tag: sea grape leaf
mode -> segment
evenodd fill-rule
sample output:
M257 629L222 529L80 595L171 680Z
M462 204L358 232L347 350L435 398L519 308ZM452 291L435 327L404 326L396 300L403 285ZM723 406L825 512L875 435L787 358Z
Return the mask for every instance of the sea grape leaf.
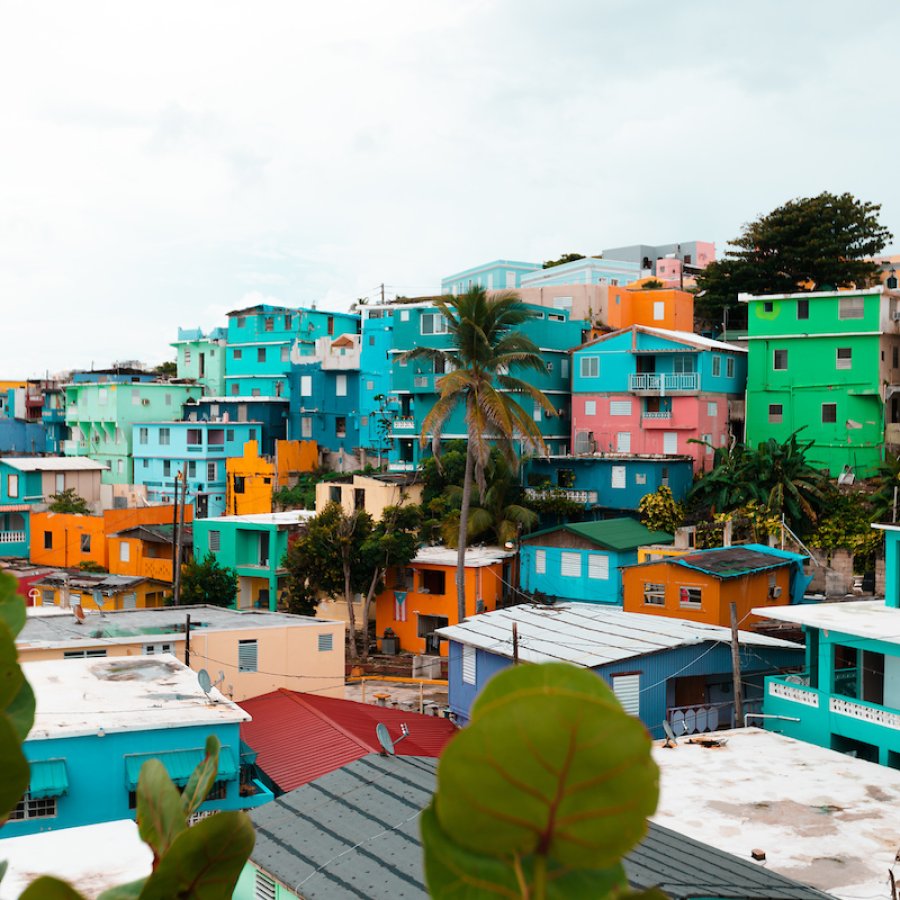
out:
M194 814L206 798L217 776L220 745L218 738L214 735L209 735L206 741L204 758L194 769L182 794L183 816L188 817Z
M142 764L137 790L136 818L141 839L152 848L154 855L154 867L158 864L158 860L166 853L179 835L187 829L181 796L169 776L163 764L158 759L151 759Z
M15 728L7 716L0 714L0 771L2 775L0 779L0 824L5 821L9 814L13 810L28 788L30 776L29 765L21 749L20 741Z

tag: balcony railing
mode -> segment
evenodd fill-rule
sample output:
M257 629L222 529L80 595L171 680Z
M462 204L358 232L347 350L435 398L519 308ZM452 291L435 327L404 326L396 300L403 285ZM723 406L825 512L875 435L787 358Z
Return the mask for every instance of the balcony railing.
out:
M570 489L548 489L526 488L525 493L528 500L540 500L554 497L561 493L569 500L573 502L594 505L598 504L598 492L594 491Z
M793 675L783 679L768 679L768 692L771 696L798 703L815 708L819 708L819 695L817 690L809 687L804 681L805 675Z
M404 418L398 418L394 419L392 426L394 430L415 430L415 419L412 417L406 417Z
M0 544L24 543L26 539L25 531L0 531Z
M667 420L672 418L672 410L664 410L662 411L642 411L642 417L646 419L652 419Z
M629 375L629 390L637 392L651 392L663 395L672 393L698 391L699 387L699 373L671 374L653 374L643 373Z
M829 700L829 709L832 713L883 726L891 729L900 731L900 713L891 711L883 707L872 704L850 700L843 697L832 696Z

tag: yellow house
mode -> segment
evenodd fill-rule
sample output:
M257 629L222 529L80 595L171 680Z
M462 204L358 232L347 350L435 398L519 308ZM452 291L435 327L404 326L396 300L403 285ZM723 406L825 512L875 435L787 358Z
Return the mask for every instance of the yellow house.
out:
M292 441L288 440L277 440L275 444L276 480L278 487L289 487L292 483L292 478L297 475L315 472L319 465L319 452L318 443L313 440Z
M340 698L344 697L345 629L342 622L264 611L238 611L209 606L185 606L98 613L87 610L84 623L79 625L70 609L30 609L28 619L16 642L21 662L82 657L135 656L170 652L197 672L204 668L221 691L232 700L241 701L282 688Z
M271 513L275 476L275 465L259 454L257 441L248 441L244 446L244 453L242 457L234 457L226 459L226 506L225 515L246 515Z
M85 611L109 611L161 607L171 590L171 586L143 577L84 572L70 569L55 569L34 582L34 586L40 593L35 599L35 607L59 607L65 609L79 607Z
M316 486L316 514L321 513L330 502L339 502L345 513L350 514L356 510L363 509L370 514L375 521L380 520L386 507L421 503L425 486L415 481L413 476L399 474L367 476L356 475L345 481L319 482Z

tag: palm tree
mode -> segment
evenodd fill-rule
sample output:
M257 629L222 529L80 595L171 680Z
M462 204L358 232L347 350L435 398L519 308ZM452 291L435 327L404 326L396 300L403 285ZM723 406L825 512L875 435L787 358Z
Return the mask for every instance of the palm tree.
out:
M556 410L542 392L523 379L509 374L515 369L545 373L547 369L536 344L517 329L534 315L513 292L501 292L489 297L482 287L474 287L460 296L435 299L435 305L445 318L452 347L448 350L420 347L401 355L401 359L426 358L442 363L446 374L436 382L440 395L422 423L421 445L425 447L430 432L435 456L439 454L442 427L459 404L464 406L468 440L459 521L459 534L456 578L459 622L465 618L465 560L473 482L477 484L482 497L487 493L485 474L492 445L496 445L515 469L518 462L514 442L519 440L530 449L546 454L544 441L532 415L519 404L511 394L525 394L548 415L555 416Z

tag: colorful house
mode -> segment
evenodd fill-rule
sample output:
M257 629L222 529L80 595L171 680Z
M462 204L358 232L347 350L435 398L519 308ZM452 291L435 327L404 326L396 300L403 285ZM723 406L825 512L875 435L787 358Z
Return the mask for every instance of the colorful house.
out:
M725 446L735 431L735 422L742 417L744 388L746 381L745 349L692 334L635 326L588 342L573 352L572 401L572 444L575 455L611 452L692 456L697 470L711 465L713 447Z
M131 527L107 536L110 573L120 575L131 575L150 579L171 586L174 580L176 547L175 542L176 527L173 523L163 524L144 524ZM191 525L187 524L181 529L180 540L182 547L182 563L186 565L191 559L193 542Z
M34 606L67 609L75 607L91 611L108 611L142 609L162 607L171 595L171 586L162 582L139 576L87 572L77 569L53 569L35 582L35 587L39 593ZM75 651L72 656L85 656L85 652Z
M200 328L188 329L178 327L178 339L170 344L176 351L177 378L192 380L203 386L206 394L213 396L222 396L225 392L225 368L227 333L224 328L215 328L206 335Z
M425 486L413 477L404 474L367 476L353 475L341 481L321 481L316 486L316 514L321 513L329 503L335 502L340 504L345 513L349 515L360 509L364 510L376 521L380 520L386 507L421 504Z
M149 503L173 502L176 494L176 479L184 474L187 486L183 499L194 508L198 518L215 517L226 512L226 463L231 458L241 456L247 443L257 441L261 436L262 424L254 422L194 421L167 421L138 425L134 437L134 484L146 486Z
M32 525L31 518L34 513L45 510L53 495L71 488L92 507L99 510L101 497L101 474L106 467L100 463L84 457L67 458L35 457L10 457L0 459L0 556L28 557L31 544Z
M272 498L275 488L276 466L266 458L259 456L257 441L250 441L243 447L243 456L235 456L226 460L225 516L236 516L271 513L273 506Z
M542 271L541 263L537 263L502 260L496 260L468 268L441 278L441 293L445 295L457 295L465 293L473 287L481 287L487 290L513 290L521 286L523 278L533 273Z
M522 276L520 283L522 288L544 287L554 285L595 284L606 284L613 286L630 283L639 277L640 271L636 265L628 261L593 257L587 257L547 268L540 268Z
M37 699L35 722L22 748L32 770L28 791L3 827L6 837L135 817L137 780L144 761L155 758L163 764L176 784L183 787L195 765L203 759L206 737L214 734L221 743L217 780L201 810L249 809L273 797L242 763L239 727L249 716L212 687L208 696L200 687L196 674L170 655L103 660L89 659L25 663L23 669Z
M449 641L449 706L460 721L467 722L472 703L483 686L497 672L513 663L514 655L522 662L564 661L594 671L608 683L626 711L640 718L654 737L664 737L662 723L667 720L677 733L706 732L733 725L733 680L729 629L681 620L627 613L618 608L590 603L568 603L549 606L517 605L473 618L440 630L440 637ZM804 648L787 641L741 630L739 637L742 679L749 708L758 707L762 694L762 678L767 673L801 665Z
M801 603L811 578L802 569L809 557L757 544L748 544L693 552L625 567L622 576L625 611L678 618L730 627L732 603L736 606L737 621L750 627L761 618L752 613L753 608Z
M873 473L882 459L885 446L900 450L900 293L880 286L859 291L826 291L760 296L742 295L739 299L748 306L747 442L753 446L770 438L781 442L802 428L800 439L814 442L807 459L836 476L847 470L862 478Z
M693 283L694 277L716 258L715 243L702 241L686 241L661 245L632 245L602 250L602 256L606 259L628 261L638 266L642 276L652 276L664 281L682 282L685 286L689 283Z
M204 669L222 679L218 689L231 700L242 701L283 688L312 692L317 696L344 697L344 624L338 621L257 610L239 611L209 606L186 606L109 611L105 604L102 615L88 608L82 625L71 615L30 615L17 639L18 658L25 662L84 657L98 658L133 657L169 653L197 671Z
M438 633L440 628L459 622L456 580L457 550L443 547L421 548L408 567L394 569L387 575L388 586L376 597L376 634L380 640L389 632L399 639L399 646L402 651L446 656L446 644ZM465 555L465 592L467 617L495 609L504 595L504 586L511 584L514 552L497 548L467 548Z
M289 404L286 397L204 397L193 400L184 405L182 418L187 421L196 422L206 421L220 423L253 423L261 426L260 443L260 452L266 456L274 456L277 443L287 438L287 428Z
M609 287L608 292L605 323L609 329L624 329L635 325L687 333L692 333L694 322L694 294L678 289L646 289L638 287Z
M361 448L377 467L381 468L389 450L391 423L398 408L397 398L391 395L392 377L391 363L393 344L394 306L367 306L360 309L361 316L362 338L360 358L359 399L359 439Z
M212 553L220 565L235 569L238 576L238 590L237 605L239 609L277 609L286 573L282 563L288 548L289 537L298 531L305 522L315 514L311 511L293 510L285 512L201 519L195 520L193 530L195 559L201 560Z
M589 522L564 524L523 536L520 543L519 584L522 590L554 598L605 604L622 604L622 581L620 568L636 563L638 547L646 544L673 543L673 536L659 531L652 531L634 519L624 517Z

